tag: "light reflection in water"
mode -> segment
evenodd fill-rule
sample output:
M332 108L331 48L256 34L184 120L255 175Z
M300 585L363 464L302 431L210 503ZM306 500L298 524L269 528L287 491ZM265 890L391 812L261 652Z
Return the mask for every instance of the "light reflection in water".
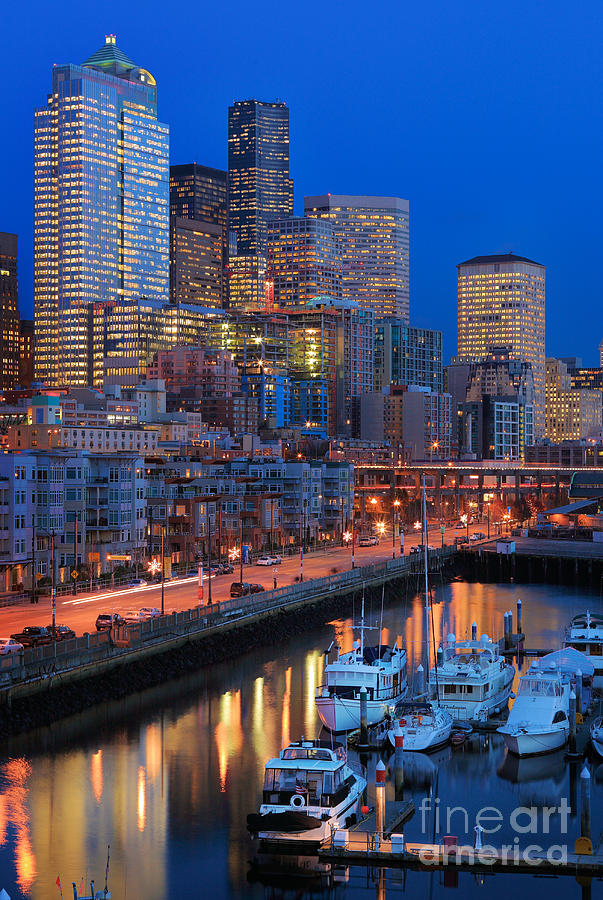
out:
M103 751L100 749L92 754L90 763L91 771L91 780L94 796L97 804L100 804L103 792L103 762L102 757Z
M8 828L12 826L15 830L15 860L17 876L17 885L25 893L30 890L37 874L36 860L32 847L30 831L29 810L27 804L28 791L26 782L32 773L31 765L25 758L10 759L1 769L5 788L0 796L0 846L5 842Z
M286 670L285 675L285 690L283 698L282 713L281 746L284 747L290 742L290 713L291 691L291 677L292 669L290 665Z
M137 826L139 831L142 832L145 830L146 822L146 776L144 766L139 766L138 770L137 793Z

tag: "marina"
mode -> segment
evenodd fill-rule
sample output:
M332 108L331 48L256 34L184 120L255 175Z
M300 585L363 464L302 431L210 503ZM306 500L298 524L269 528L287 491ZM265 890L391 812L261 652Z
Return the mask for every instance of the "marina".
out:
M444 898L444 878L455 877L468 898L484 894L474 875L485 878L491 897L500 900L518 884L516 873L502 867L493 880L487 868L421 866L415 859L357 858L330 860L313 853L265 855L248 835L246 817L261 806L265 766L289 742L322 734L314 696L324 677L324 650L333 640L349 653L355 636L350 626L360 615L360 597L346 615L283 641L274 649L260 647L232 660L122 700L111 700L46 730L5 741L0 766L0 795L9 818L0 834L0 882L12 898L24 896L41 900L54 895L57 872L73 873L75 881L103 872L107 843L111 844L111 890L114 898L141 896L154 900L185 894L191 883L205 879L216 900L285 897L294 885L304 897L345 897L353 900L378 895L380 878L370 873L382 870L382 889L391 897L401 890ZM506 751L502 735L488 729L473 729L460 747L447 745L430 753L403 751L403 779L395 765L396 749L390 745L361 754L348 746L349 765L367 780L366 803L370 811L362 839L365 843L376 815L376 766L381 759L385 766L386 826L396 804L412 804L415 812L393 831L404 833L405 847L442 845L446 836L455 835L459 847L473 847L475 818L484 805L495 807L502 817L494 845L514 844L513 810L535 806L540 817L537 834L521 836L521 844L565 844L572 855L581 829L581 772L586 760L591 776L591 837L594 856L583 865L597 861L603 821L603 766L588 746L589 724L577 725L577 749L583 739L585 758L569 761L564 749L538 757L517 758ZM560 648L567 623L587 608L601 610L597 597L561 586L485 585L456 582L436 589L433 599L434 632L438 638L451 633L470 641L473 621L498 640L502 638L504 613L523 598L523 625L527 647ZM424 601L420 595L386 602L383 613L383 642L391 645L397 640L407 650L409 682L417 692L416 670L423 659ZM581 887L571 878L547 880L548 900L581 898ZM542 807L559 805L564 797L570 809L565 835L559 815L552 816L549 835L542 835ZM366 599L365 621L380 624L380 601ZM520 879L525 894L542 884L529 870ZM533 658L523 659L513 685L514 693ZM50 821L55 838L51 845L42 839L42 829ZM592 880L593 898L599 882Z

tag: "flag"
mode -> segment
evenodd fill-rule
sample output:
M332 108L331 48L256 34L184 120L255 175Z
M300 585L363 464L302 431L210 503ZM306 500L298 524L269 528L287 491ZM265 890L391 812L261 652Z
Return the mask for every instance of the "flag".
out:
M61 889L61 887L60 874L57 875L56 884L59 889Z
M295 790L296 794L303 795L307 793L307 788L306 784L301 781L300 778L296 777L295 786Z

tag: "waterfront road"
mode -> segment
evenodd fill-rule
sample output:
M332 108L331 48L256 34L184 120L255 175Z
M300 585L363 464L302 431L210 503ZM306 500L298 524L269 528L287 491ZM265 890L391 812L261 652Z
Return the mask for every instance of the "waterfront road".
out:
M144 607L161 607L161 584L132 588L124 587L57 597L56 623L69 625L78 634L95 631L95 622L99 613L122 613ZM48 625L52 619L50 597L44 594L34 606L29 601L0 609L0 638L21 631L26 625ZM284 559L280 566L264 567L253 564L243 566L243 581L261 583L266 589L272 589L276 578L278 588L299 581L300 559L298 554ZM305 553L303 563L304 581L351 569L351 548L340 547L324 552ZM197 606L198 577L189 577L167 581L164 585L164 606L166 614ZM392 558L392 541L385 538L376 546L355 548L355 566L364 566ZM239 580L239 567L235 566L235 574L212 577L212 602L229 599L230 583ZM466 532L452 527L445 529L444 542L451 545L457 536L464 537ZM405 535L405 554L409 553L410 548L421 542L421 533ZM429 545L436 547L441 546L442 536L438 528L429 532ZM470 532L483 529L483 525L470 525ZM209 586L205 577L204 594L207 600ZM400 556L398 539L396 545L396 557Z

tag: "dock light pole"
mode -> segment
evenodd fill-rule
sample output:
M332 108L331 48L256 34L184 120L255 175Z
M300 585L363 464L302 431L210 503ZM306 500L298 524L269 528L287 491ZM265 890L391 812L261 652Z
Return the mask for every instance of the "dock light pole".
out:
M164 593L165 573L164 539L165 537L165 526L166 525L162 524L161 529L161 615L164 616L164 603L165 597Z
M209 512L209 503L206 501L206 525L208 549L208 605L212 605L212 583L211 560L211 520Z
M303 562L304 540L304 499L300 497L300 574L299 578L300 582L303 582Z
M240 532L240 582L243 583L243 509L241 509Z
M77 548L78 536L77 513L77 509L74 512L74 568L73 572L75 573L73 576L73 594L77 596Z
M31 603L35 605L36 597L36 570L35 551L36 547L35 520L35 514L32 518L32 578L31 599Z

